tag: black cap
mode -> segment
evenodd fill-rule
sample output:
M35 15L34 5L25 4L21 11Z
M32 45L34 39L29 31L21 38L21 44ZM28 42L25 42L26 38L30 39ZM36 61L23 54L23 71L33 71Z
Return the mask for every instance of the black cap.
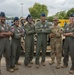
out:
M19 20L18 16L17 18L16 16L14 19L15 22L15 20Z
M30 14L26 17L31 18L32 18L31 14Z
M5 13L4 12L0 12L0 17L5 17Z
M26 18L27 22L28 20L28 18L32 18L31 14L29 14Z
M69 15L71 16L69 17L74 17L74 13Z
M41 14L42 17L45 17L46 15L43 11Z

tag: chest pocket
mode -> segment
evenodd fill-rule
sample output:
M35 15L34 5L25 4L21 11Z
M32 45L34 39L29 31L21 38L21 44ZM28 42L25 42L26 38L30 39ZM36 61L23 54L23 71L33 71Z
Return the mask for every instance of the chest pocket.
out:
M53 33L57 32L58 31L54 28L52 28L51 31Z
M0 26L0 32L8 32L9 31L9 27L7 26Z
M56 29L52 29L52 33L56 33L58 31Z
M42 23L39 27L39 28L43 28L43 27Z
M66 30L67 33L72 32L72 28L71 27L67 27Z
M52 28L51 31L53 33L57 33L62 31L58 28Z
M41 23L40 28L46 29L47 27L48 29L48 25L47 24L43 25Z
M30 30L33 30L34 28L34 26L28 26L29 31Z
M48 28L48 25L46 24L45 23L44 28Z
M20 28L16 28L14 32L14 38L19 39L21 38L21 32Z
M73 32L74 32L74 27L72 27L70 31Z
M5 28L6 33L7 32L9 31L9 27L7 25Z
M18 29L15 29L15 33L17 34L20 33L20 29L16 28Z

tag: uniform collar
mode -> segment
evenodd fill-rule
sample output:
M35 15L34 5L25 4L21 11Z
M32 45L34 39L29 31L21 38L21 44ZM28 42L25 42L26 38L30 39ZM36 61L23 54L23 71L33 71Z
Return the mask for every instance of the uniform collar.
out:
M26 24L31 25L33 24L28 22L28 23Z
M43 24L46 24L46 20L45 22L40 21L42 25Z
M17 27L14 23L14 27L17 28L20 26Z

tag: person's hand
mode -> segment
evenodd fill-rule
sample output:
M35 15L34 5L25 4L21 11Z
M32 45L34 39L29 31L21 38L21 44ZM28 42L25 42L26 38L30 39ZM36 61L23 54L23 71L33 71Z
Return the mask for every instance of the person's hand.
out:
M13 35L13 33L9 31L10 32L3 32L2 34L6 36L8 36L8 37Z
M73 36L73 33L69 33L70 36Z
M2 35L6 35L6 32L2 32Z
M66 33L63 35L68 36L73 36L73 33Z
M67 33L67 35L71 35L70 36L74 34L72 33Z
M5 37L4 32L2 32L1 34L0 32L0 37Z

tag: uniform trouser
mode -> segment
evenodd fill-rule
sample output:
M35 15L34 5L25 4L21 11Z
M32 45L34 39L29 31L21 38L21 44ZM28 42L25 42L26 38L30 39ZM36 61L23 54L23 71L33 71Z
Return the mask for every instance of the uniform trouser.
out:
M30 36L26 36L25 41L25 57L24 64L27 65L32 61L34 54L34 36L32 35Z
M51 49L52 49L51 53L51 57L52 61L55 61L55 58L56 56L57 64L61 64L61 60L62 52L62 43L61 39L57 38L57 39L54 40L53 38L50 43L51 43Z
M68 66L69 54L69 42L66 40L65 39L64 46L64 57L63 62L65 66Z
M70 52L72 63L71 70L74 70L74 38L70 38L66 40L65 41L65 49L63 50L65 50L64 54L65 52L64 56L64 60L62 61L64 61L64 65L68 66L69 53ZM67 53L66 54L66 52L67 52Z
M21 46L21 40L20 39L16 40L18 39L14 39L13 41L12 39L11 51L12 49L11 53L11 57L12 61L11 59L12 62L11 67L15 67L15 64L17 64L20 56Z
M71 70L74 70L74 42L73 40L73 44L69 45L72 46L70 48L70 52L72 63Z
M64 43L65 39L63 39L62 42L62 55L64 58Z
M36 48L36 59L35 63L38 64L39 64L40 52L41 48L42 50L42 62L45 62L46 51L47 45L47 36L42 37L41 40L39 36L37 39L37 43Z
M7 70L9 70L11 66L11 58L10 57L11 53L10 42L8 38L2 38L4 39L0 39L0 63L1 61L1 60L3 53L6 59L6 66Z

